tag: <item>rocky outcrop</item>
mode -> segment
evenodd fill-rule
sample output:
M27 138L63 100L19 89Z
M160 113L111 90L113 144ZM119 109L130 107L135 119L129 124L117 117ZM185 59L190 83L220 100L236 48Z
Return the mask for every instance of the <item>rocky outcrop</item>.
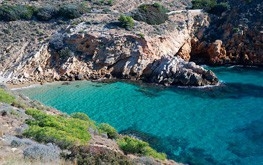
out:
M151 82L153 82L166 85L187 85L192 86L215 85L218 81L218 80L213 72L205 70L205 69L197 65L193 62L185 62L183 59L179 58L171 57L173 58L165 58L165 57L154 62L149 70L149 74L145 74Z
M204 32L202 36L195 35L196 37L192 39L192 46L191 59L197 62L202 63L206 63L214 65L234 64L249 65L263 65L263 29L262 25L263 17L263 3L261 0L243 1L238 1L230 0L229 3L231 7L231 10L224 13L219 17L210 16L210 26Z
M20 62L15 65L4 66L3 70L5 74L9 73L12 78L11 82L16 83L31 81L39 81L37 82L60 80L94 79L109 78L122 78L136 80L140 79L149 82L167 85L192 85L194 86L216 84L218 80L214 74L192 63L184 62L180 57L175 56L179 54L186 59L189 59L190 45L188 44L195 29L201 28L208 25L207 15L198 10L189 11L183 10L176 12L170 12L169 19L164 24L151 26L143 22L135 22L135 27L130 31L120 28L117 22L115 22L119 15L118 13L108 14L90 14L80 18L82 23L70 26L63 31L58 32L53 35L48 43L44 43L34 54L23 58Z
M186 41L189 40L191 33L191 28L193 24L194 20L189 20L188 24L180 29L174 29L167 33L160 35L153 34L155 31L148 31L153 27L140 22L135 29L143 29L145 34L144 37L134 34L134 31L126 31L117 27L110 27L106 24L91 25L82 23L73 28L69 28L63 33L58 33L51 39L50 44L51 54L54 62L59 63L56 68L59 72L59 74L67 77L76 77L76 75L81 74L89 78L96 78L111 77L131 79L137 80L142 79L149 82L157 83L167 85L191 85L195 86L215 84L219 81L213 73L191 63L186 62L179 57L174 56L181 50L185 50L184 47ZM169 18L171 19L178 20L176 15ZM192 14L193 13L186 13L185 16Z

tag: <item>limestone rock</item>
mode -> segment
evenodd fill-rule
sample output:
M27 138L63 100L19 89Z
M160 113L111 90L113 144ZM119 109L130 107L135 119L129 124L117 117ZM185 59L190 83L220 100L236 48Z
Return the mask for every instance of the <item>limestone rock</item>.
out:
M117 13L104 14L94 13L90 13L79 18L81 23L67 26L68 27L53 34L48 43L40 44L37 50L27 55L28 49L31 45L31 41L25 42L19 52L19 58L15 58L15 63L10 62L3 65L2 70L2 74L6 76L9 75L12 83L20 83L36 81L37 82L48 82L56 80L69 81L88 79L94 80L112 78L120 78L138 80L145 80L150 82L168 85L205 85L217 83L217 79L210 80L206 80L205 71L197 72L200 68L196 66L190 69L186 67L189 65L176 55L187 61L190 59L191 47L190 42L193 35L198 28L203 29L208 25L207 16L200 10L178 10L180 11L169 12L169 20L160 25L149 25L143 22L139 22L135 21L135 27L129 31L119 27L115 24L116 18L121 14ZM170 9L175 10L172 5L167 5ZM158 69L154 68L158 65Z
M209 46L207 50L207 52L210 58L211 63L219 63L223 64L226 59L227 59L226 52L226 51L222 44L223 42L221 40L217 40Z
M223 14L219 17L215 17L212 15L210 15L210 26L204 31L202 36L199 36L200 30L195 36L198 38L192 39L192 47L191 58L198 62L206 63L216 65L232 64L251 65L263 65L263 32L262 34L263 28L262 24L263 12L263 0L254 0L250 2L242 1L238 3L234 0L229 0L228 2L232 9Z
M218 81L218 80L214 73L206 70L192 62L186 62L180 58L174 57L170 58L163 58L159 60L154 62L151 68L153 72L148 76L152 82L163 84L167 86L172 85L185 85L194 86L211 85L215 85Z

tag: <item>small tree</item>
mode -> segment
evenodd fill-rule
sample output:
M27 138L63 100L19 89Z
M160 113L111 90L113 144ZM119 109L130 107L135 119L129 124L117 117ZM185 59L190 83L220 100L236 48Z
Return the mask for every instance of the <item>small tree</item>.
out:
M120 21L122 27L128 29L129 30L133 28L134 26L134 21L132 17L128 16L126 16L122 14L119 18L118 20Z

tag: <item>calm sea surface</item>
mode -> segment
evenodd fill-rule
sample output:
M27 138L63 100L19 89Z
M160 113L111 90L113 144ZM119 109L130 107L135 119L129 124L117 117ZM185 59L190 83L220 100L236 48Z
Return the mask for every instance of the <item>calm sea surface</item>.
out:
M189 164L212 165L222 164L231 165L263 165L263 69L235 67L219 67L215 68L211 68L217 75L223 84L217 87L197 88L186 88L174 87L168 88L147 86L122 82L106 83L98 83L86 81L76 82L71 82L70 85L61 85L62 83L49 84L37 87L19 90L25 95L69 114L78 111L86 113L94 120L98 122L106 122L117 128L120 133L127 134L131 134L149 142L157 150L166 153L170 159Z

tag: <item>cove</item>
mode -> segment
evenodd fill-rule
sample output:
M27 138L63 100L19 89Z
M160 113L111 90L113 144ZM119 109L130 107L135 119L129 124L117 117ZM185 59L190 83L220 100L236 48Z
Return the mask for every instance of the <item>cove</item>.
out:
M197 165L227 165L231 164L235 165L256 165L263 164L263 70L258 68L228 67L217 67L212 69L222 82L221 85L215 87L197 88L171 87L167 88L135 84L122 82L106 83L91 82L87 81L72 82L68 85L60 85L63 83L58 83L48 84L31 88L17 90L32 99L38 100L44 104L58 109L69 114L75 112L83 112L87 114L94 120L98 122L106 122L112 125L121 133L134 135L149 142L151 146L158 150L167 154L169 158L179 162Z

